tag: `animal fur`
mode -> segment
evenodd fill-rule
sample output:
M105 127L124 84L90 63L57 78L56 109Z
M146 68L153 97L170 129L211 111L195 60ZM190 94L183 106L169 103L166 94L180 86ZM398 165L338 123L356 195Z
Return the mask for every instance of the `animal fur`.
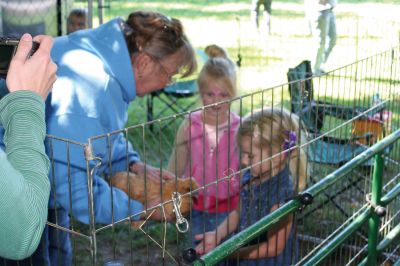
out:
M130 196L130 198L134 199L140 202L144 205L146 201L146 196L148 202L157 198L160 198L161 189L160 187L161 183L155 181L147 178L146 185L144 177L138 176L130 172L119 172L112 177L111 182L113 186L122 190ZM190 196L183 196L185 194L198 188L198 186L195 180L191 178L179 178L175 180L165 180L162 184L162 202L171 201L173 192L178 192L182 195L182 201L180 210L183 216L190 211ZM167 217L175 217L173 210L173 204L171 202L164 205L165 212Z

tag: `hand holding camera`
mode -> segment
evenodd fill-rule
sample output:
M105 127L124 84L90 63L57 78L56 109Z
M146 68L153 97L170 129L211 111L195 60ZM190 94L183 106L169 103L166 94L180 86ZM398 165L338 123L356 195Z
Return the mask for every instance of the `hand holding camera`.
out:
M20 40L16 38L10 37L0 37L0 78L5 79L6 79L7 73L12 59L15 54ZM36 52L39 46L39 43L33 41L32 43L32 47L27 57L29 58L31 56Z
M20 40L17 49L12 51L11 57L12 59L10 64L1 62L0 66L2 71L6 73L6 82L9 92L13 92L19 90L30 90L40 95L45 100L56 79L57 66L52 61L50 57L50 53L53 42L52 37L42 35L36 36L33 40L30 34L24 34ZM5 46L3 42L0 49L4 49ZM8 46L12 46L9 42Z

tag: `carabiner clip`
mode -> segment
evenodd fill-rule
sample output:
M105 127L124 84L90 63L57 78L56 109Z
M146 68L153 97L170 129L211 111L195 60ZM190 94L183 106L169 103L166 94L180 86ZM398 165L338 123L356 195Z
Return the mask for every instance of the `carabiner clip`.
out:
M182 200L181 194L177 192L173 192L172 196L173 206L174 209L173 210L176 216L176 226L177 230L181 233L185 233L187 232L189 228L189 224L186 218L184 218L180 211ZM183 227L181 226L184 225Z

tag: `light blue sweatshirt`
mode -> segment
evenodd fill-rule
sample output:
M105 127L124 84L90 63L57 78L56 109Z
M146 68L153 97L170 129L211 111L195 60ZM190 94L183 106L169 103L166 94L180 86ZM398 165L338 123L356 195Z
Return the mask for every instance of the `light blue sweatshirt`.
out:
M58 66L57 80L47 101L46 114L48 134L84 144L88 144L88 138L108 133L124 128L127 121L127 111L129 103L136 97L136 86L130 56L120 27L121 19L115 19L95 29L79 31L70 35L56 38L52 51L52 58ZM142 211L143 207L139 202L129 199L125 193L115 188L111 189L106 180L102 177L110 172L110 164L113 173L127 170L129 163L139 161L138 155L126 141L122 133L108 138L103 137L94 141L92 151L94 156L101 158L101 166L93 175L94 211L96 223L111 223L113 211L114 221ZM48 138L47 149L50 160L54 159L54 165L51 169L49 175L52 186L49 208L62 208L68 211L72 207L74 217L84 223L89 223L87 167L82 146ZM89 166L93 168L97 161L92 161ZM111 159L108 153L111 148Z

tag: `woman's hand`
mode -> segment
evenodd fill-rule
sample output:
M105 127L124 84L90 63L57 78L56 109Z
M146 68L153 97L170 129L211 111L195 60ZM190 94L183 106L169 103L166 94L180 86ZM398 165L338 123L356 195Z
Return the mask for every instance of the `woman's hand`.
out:
M201 234L195 235L195 239L201 241L195 248L197 253L201 255L205 254L209 252L215 248L219 243L221 240L218 236L216 232L217 231L210 231L203 234Z
M156 168L149 165L146 165L141 162L138 162L130 166L130 171L140 176L149 178L150 179L157 182L162 182L163 178L165 180L170 180L176 177L170 172L164 169L160 170L160 168Z

